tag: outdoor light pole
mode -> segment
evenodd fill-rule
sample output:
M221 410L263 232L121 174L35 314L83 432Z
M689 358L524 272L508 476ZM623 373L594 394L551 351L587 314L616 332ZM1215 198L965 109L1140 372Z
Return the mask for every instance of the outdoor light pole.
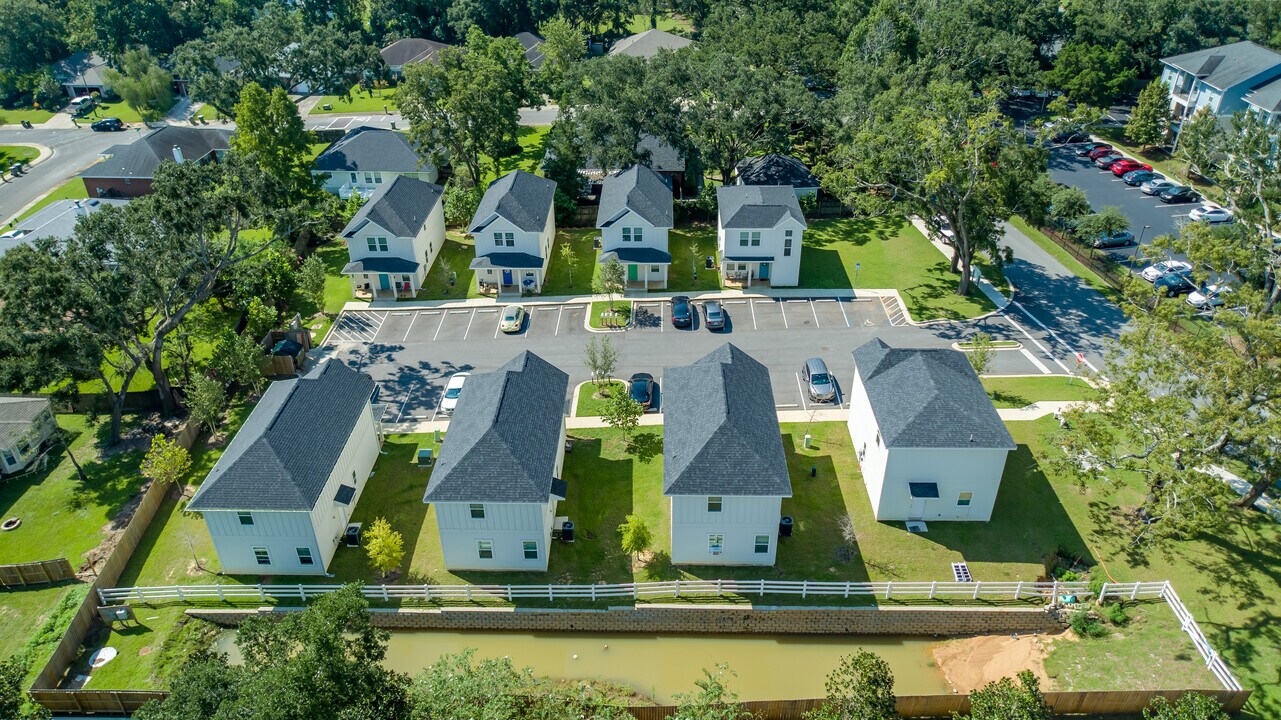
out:
M856 262L855 269L855 274L852 285L852 290L856 290L857 286L858 273L861 266L861 262Z
M1130 258L1130 263L1131 269L1133 269L1135 258L1142 248L1142 241L1147 230L1152 228L1150 225L1143 225L1136 247Z

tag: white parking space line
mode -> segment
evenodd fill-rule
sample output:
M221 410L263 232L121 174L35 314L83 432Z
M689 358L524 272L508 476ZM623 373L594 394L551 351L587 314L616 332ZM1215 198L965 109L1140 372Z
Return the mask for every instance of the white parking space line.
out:
M1066 366L1061 362L1043 345L1038 341L1024 328L1018 323L1002 311L1001 314L1005 319L1048 357L1066 372L1070 372Z
M1010 301L1013 305L1030 318L1038 325L1047 332L1058 342L1065 347L1072 356L1080 357L1082 362L1093 372L1098 373L1098 368L1084 358L1084 354L1079 353L1052 330L1020 304L1016 301Z
M402 343L407 341L413 326L419 314L414 314L408 327L402 339Z
M757 329L756 318L754 310L754 302L749 302L749 308L751 308L751 312L753 325L754 330Z
M466 340L473 320L476 314L476 310L472 310L470 315L468 321L463 340Z
M846 324L847 328L851 327L849 319L844 306L844 302L837 300L838 307L840 307L844 320Z
M798 390L801 400L801 406L803 410L808 410L806 401L804 388L798 373L794 373L797 382Z
M1044 374L1052 374L1052 371L1030 352L1025 347L1020 348L1020 352Z
M813 302L811 302L810 306L814 319L816 328L820 328L821 326L818 319L816 309Z
M785 310L785 302L777 302L785 327L785 329L789 329L789 327Z
M563 314L564 307L562 304L559 308L555 331L554 332L554 336L558 336L559 328L560 324Z

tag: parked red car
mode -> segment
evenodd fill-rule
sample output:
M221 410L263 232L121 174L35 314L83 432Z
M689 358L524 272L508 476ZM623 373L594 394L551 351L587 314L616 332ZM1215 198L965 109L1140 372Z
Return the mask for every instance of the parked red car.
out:
M1107 155L1121 155L1120 151L1114 149L1109 147L1101 147L1094 150L1087 154L1087 158L1092 161L1096 160L1100 157Z
M1116 161L1111 167L1113 174L1120 177L1129 172L1137 170L1152 171L1152 166L1136 160L1128 159Z

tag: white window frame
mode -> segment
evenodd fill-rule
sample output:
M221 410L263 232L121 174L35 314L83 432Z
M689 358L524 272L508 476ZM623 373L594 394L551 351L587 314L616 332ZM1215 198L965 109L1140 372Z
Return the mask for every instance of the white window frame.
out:
M315 560L310 547L297 547L296 551L300 565L311 566L315 564Z
M768 554L770 549L770 536L767 534L759 534L754 537L754 554ZM762 543L762 538L765 541ZM762 544L764 547L762 550Z
M967 491L958 493L957 502L957 507L968 507L972 505L974 493L971 491Z
M643 242L643 228L639 227L633 227L632 230L632 237L634 242Z
M256 524L254 516L251 512L243 511L237 513L240 526L253 526Z
M708 547L709 555L714 556L719 556L723 554L724 550L724 534L720 533L708 534Z
M745 231L740 231L739 236L739 243L740 247L747 247L749 243L749 232Z
M486 519L486 511L483 503L469 503L469 513L471 519Z
M631 227L624 227L621 229L622 233L622 242L631 242Z
M707 513L719 513L723 512L723 496L709 496L707 499Z
M751 247L759 247L761 244L761 232L757 231L753 231L751 234Z
M538 542L534 540L526 540L522 542L522 551L524 559L529 560L538 560L540 557ZM532 558L530 555L532 545Z
M251 548L257 565L264 566L270 566L271 562L270 553L267 547L258 546Z
M477 545L478 559L485 560L490 560L494 559L494 545L492 540L477 540ZM485 556L487 552L489 556Z

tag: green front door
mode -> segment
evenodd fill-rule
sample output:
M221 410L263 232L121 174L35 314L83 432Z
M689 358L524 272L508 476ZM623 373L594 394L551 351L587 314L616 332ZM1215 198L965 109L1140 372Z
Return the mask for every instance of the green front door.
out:
M635 264L628 264L628 281L639 281L639 266Z

